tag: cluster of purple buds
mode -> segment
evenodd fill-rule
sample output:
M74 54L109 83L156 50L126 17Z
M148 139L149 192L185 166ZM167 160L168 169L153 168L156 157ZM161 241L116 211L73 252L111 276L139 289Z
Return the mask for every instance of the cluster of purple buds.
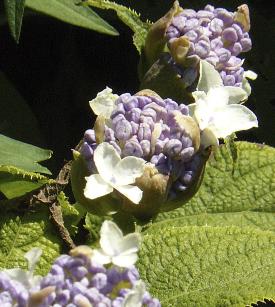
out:
M75 256L62 255L54 262L48 275L42 279L41 283L40 292L42 293L44 289L53 289L43 300L39 306L41 307L56 306L64 306L75 307L79 306L92 307L118 307L122 306L127 295L139 280L139 274L135 266L128 268L123 268L115 266L109 266L107 268L91 260L91 258L83 254L73 255ZM142 306L159 307L161 303L156 299L151 297L146 290L142 299Z
M29 296L29 292L19 281L13 280L4 272L0 272L0 306L5 307L10 307L15 306L22 307L26 307L28 306Z
M230 12L223 8L215 8L210 5L206 5L204 9L197 12L191 9L183 9L180 13L173 17L172 21L167 29L166 34L169 49L174 41L182 36L189 41L189 48L186 57L188 64L187 66L193 65L193 68L189 67L185 73L182 67L177 67L177 63L173 63L180 74L184 79L184 74L195 74L195 67L200 59L204 59L213 65L220 74L225 86L241 86L244 70L242 66L243 60L239 57L240 53L249 51L252 46L251 40L248 33L249 29L249 15L247 5L239 6L237 13Z
M139 94L132 96L128 93L122 94L115 102L115 106L110 119L104 125L104 138L102 141L110 143L117 151L122 158L129 156L133 156L144 159L154 165L160 174L169 175L172 179L172 183L168 197L173 195L173 191L184 191L191 183L193 178L196 173L197 163L196 155L199 145L199 140L190 136L190 128L187 123L181 123L179 119L181 116L193 121L189 114L188 106L181 104L179 105L171 99L162 99L152 91L150 96L139 95ZM84 133L84 141L81 147L80 152L87 162L90 173L97 173L95 167L93 160L93 152L97 145L96 137L97 131L90 129Z

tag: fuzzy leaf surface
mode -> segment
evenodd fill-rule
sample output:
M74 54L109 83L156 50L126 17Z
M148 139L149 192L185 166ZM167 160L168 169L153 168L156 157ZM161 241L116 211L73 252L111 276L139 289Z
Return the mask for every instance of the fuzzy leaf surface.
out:
M204 178L201 186L197 194L187 203L178 209L165 213L160 214L157 218L157 221L201 214L204 213L219 213L248 211L269 212L275 212L275 149L269 146L245 142L236 142L236 150L237 156L233 161L232 156L224 145L220 146L207 163Z
M4 0L5 8L9 26L11 34L17 43L19 40L21 29L22 21L24 13L24 10L25 0Z
M46 209L33 213L27 213L22 216L18 216L11 214L5 214L5 216L1 215L0 220L0 239L1 243L0 250L0 269L18 267L27 268L27 263L24 257L24 254L34 247L38 247L42 249L43 253L36 269L36 274L45 274L49 269L54 259L59 256L60 252L61 241L55 232L53 226L49 220L49 215Z
M110 25L94 12L89 8L81 6L76 4L78 2L71 0L53 0L49 1L45 0L26 0L26 6L36 11L43 13L60 20L74 25L96 31L102 33L110 35L118 35L118 32Z
M262 299L274 295L275 281L275 273L274 269L275 263L275 232L256 230L249 227L242 228L234 226L223 227L203 226L196 226L174 227L162 225L162 229L151 227L143 237L143 242L139 257L138 267L142 278L147 284L149 292L160 299L163 307L170 306L243 306Z

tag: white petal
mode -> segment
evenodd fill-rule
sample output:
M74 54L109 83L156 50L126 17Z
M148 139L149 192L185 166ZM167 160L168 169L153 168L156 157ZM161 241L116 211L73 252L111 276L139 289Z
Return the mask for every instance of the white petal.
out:
M226 90L224 86L220 86L222 87L212 88L208 91L206 99L207 107L211 110L222 107L228 104L229 98L229 94L227 90Z
M138 204L142 198L142 195L143 193L141 189L135 186L129 185L125 185L123 186L119 186L113 187L117 190L131 201L135 204Z
M125 296L125 301L124 299L122 307L141 307L144 294L145 294L145 284L140 280L136 282L132 290Z
M103 251L99 250L93 250L91 257L91 260L96 262L96 263L104 265L105 264L111 263L111 258L110 256L105 254Z
M245 78L243 78L242 83L242 89L246 92L247 96L250 96L251 92L251 87L248 80Z
M248 70L244 72L243 77L246 78L253 80L254 80L256 79L258 75L254 72L250 70Z
M84 191L84 196L87 198L91 199L95 199L99 197L103 196L112 192L113 191L113 187L104 181L102 177L98 174L94 174L87 177L85 177L85 178L87 182Z
M42 249L37 247L33 248L23 256L28 260L28 268L30 272L33 272L35 269L36 265L40 258L42 254Z
M121 159L119 155L112 145L109 144L105 142L104 142L100 144L99 144L95 150L94 153L94 161L98 171L101 176L105 181L109 183L112 179L113 170L120 161Z
M128 268L132 266L137 261L138 257L136 253L131 253L133 254L126 255L122 255L114 256L112 259L112 263L118 266Z
M115 255L116 251L117 251L117 247L120 243L123 237L123 234L117 225L111 221L104 221L104 222L101 227L100 234L100 245L105 254L112 256Z
M134 183L136 178L140 177L143 174L144 168L146 161L143 159L131 156L129 156L124 158L118 163L113 171L114 179L115 179L114 184L117 185L126 185Z
M210 146L218 146L219 144L219 142L217 138L213 132L213 131L207 128L203 130L201 134L201 146L204 148L206 148Z
M139 249L140 244L141 240L141 237L139 233L130 233L122 238L118 243L116 247L117 251L120 255L128 255L133 253L137 253L137 252Z
M228 92L229 96L229 104L237 104L242 102L246 100L247 100L248 96L245 90L240 87L232 86L225 86L224 89Z
M115 102L119 96L114 94L112 94L112 89L105 87L107 88L97 94L97 97L89 102L91 107L93 111L96 115L102 115L106 118L110 118L112 112L114 108Z
M224 110L220 112L216 112L212 122L209 127L213 132L217 138L224 138L230 135L234 132L243 130L247 130L253 127L258 127L258 122L255 114L250 110L246 107L242 105L228 105Z
M192 95L195 100L196 101L200 99L204 99L202 100L206 99L206 93L203 91L195 91L191 93L193 94ZM189 104L188 107L190 106Z
M219 87L223 85L223 83L219 73L217 71L212 64L210 64L206 61L201 59L200 64L200 75L197 87L198 92L199 91L203 91L206 93L211 89L209 88L218 87Z
M195 105L193 109L194 114L193 115L192 117L195 119L198 124L200 128L200 130L203 130L208 126L212 112L211 108L210 108L205 100L199 100Z

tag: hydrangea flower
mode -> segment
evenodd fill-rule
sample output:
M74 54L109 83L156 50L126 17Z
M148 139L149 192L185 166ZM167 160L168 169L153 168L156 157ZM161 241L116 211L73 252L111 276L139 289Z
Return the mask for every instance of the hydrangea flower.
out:
M20 268L7 269L0 272L0 306L7 307L17 306L23 307L27 307L29 304L30 291L34 291L39 288L39 284L42 278L42 276L34 275L34 271L42 253L41 248L34 248L27 252L24 256L28 262L28 270L24 270Z
M87 182L84 192L84 194L87 198L94 199L110 193L115 189L134 203L139 203L142 197L142 191L137 187L130 184L135 183L135 179L139 177L143 174L145 160L135 157L126 157L122 159L112 145L104 142L97 146L94 152L94 162L99 174L93 174L86 178Z
M203 10L195 11L191 9L181 9L176 13L166 31L166 36L172 57L175 61L174 64L181 76L185 79L193 74L192 82L196 77L196 66L201 58L212 64L220 74L224 85L229 86L237 86L241 87L244 76L243 61L239 56L241 53L249 51L252 45L248 32L250 28L249 13L247 5L240 5L236 13L230 12L223 8L216 8L207 4ZM184 49L184 57L180 57ZM182 59L180 64L178 59ZM184 67L189 69L183 69Z
M190 111L200 127L202 132L201 139L201 144L206 147L210 145L217 145L219 137L225 139L225 138L235 132L249 129L253 127L258 127L258 123L256 115L250 110L240 103L246 99L246 93L243 89L230 86L223 86L221 78L219 74L212 65L205 61L200 61L200 77L197 88L198 90L192 93L195 100L194 104L189 105Z
M112 221L105 221L102 226L101 233L101 245L105 253L108 248L120 250L121 254L112 258L112 260L120 258L120 263L114 264L103 265L103 261L99 258L100 252L87 246L79 246L70 251L70 255L62 255L57 258L51 267L50 272L42 278L37 278L35 284L31 282L34 276L28 275L28 283L22 276L23 269L13 269L0 272L0 305L4 307L26 307L30 306L43 307L56 307L60 306L77 307L81 306L90 307L137 307L141 306L156 307L161 307L160 303L156 298L152 298L146 290L144 282L140 280L138 271L134 264L137 258L136 253L138 249L139 239L139 235L135 233L129 234L124 237L118 227ZM34 249L25 256L29 259L29 273L32 272L41 254L41 250ZM122 262L123 256L128 265L125 267ZM134 255L131 259L124 256L126 251L127 256ZM16 273L18 270L21 270L21 274ZM11 277L7 274L12 272ZM102 254L103 258L107 256Z
M124 237L121 231L116 224L110 221L105 221L101 227L100 236L100 243L101 249L94 251L92 259L99 263L104 264L112 263L121 267L130 267L136 262L138 257L137 252L139 248L140 240L140 235L137 233L133 233L129 234Z
M200 148L200 132L199 127L189 114L188 106L179 104L171 99L163 99L152 91L146 90L133 96L128 93L122 94L115 102L110 118L106 120L107 113L99 114L95 124L94 129L90 129L85 132L83 142L79 151L86 162L90 175L86 177L87 182L84 191L86 197L93 201L108 193L114 199L120 199L123 206L131 211L142 210L149 215L159 210L159 206L175 196L174 191L184 191L189 187L201 168L199 148ZM150 202L151 209L147 210ZM156 208L151 204L155 204Z

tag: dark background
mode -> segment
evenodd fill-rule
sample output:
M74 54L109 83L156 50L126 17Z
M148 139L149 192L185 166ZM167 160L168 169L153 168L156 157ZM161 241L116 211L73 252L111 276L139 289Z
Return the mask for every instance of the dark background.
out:
M54 150L54 155L50 167L55 173L62 165L65 159L71 159L71 152L82 136L84 131L92 126L94 119L88 103L96 94L107 86L111 87L115 93L120 94L124 92L134 93L138 90L137 65L140 57L132 43L132 31L119 21L115 12L95 10L119 31L120 36L108 36L60 22L52 18L34 13L26 10L19 44L17 45L11 37L3 16L4 11L2 2L0 8L1 17L0 36L0 69L4 74L0 74L0 133L29 143L48 148ZM247 132L243 132L238 134L240 140L247 140L275 146L275 79L273 71L275 67L275 1L269 0L251 0L246 2L249 6L252 27L250 33L253 43L253 50L243 55L246 59L244 67L258 73L258 79L252 83L253 91L247 104L257 115L260 127ZM174 1L162 0L134 0L119 2L141 13L143 20L155 21L169 9ZM210 2L214 7L223 7L233 12L242 1L217 1ZM195 0L191 1L180 1L181 5L198 10L203 8L208 2Z

